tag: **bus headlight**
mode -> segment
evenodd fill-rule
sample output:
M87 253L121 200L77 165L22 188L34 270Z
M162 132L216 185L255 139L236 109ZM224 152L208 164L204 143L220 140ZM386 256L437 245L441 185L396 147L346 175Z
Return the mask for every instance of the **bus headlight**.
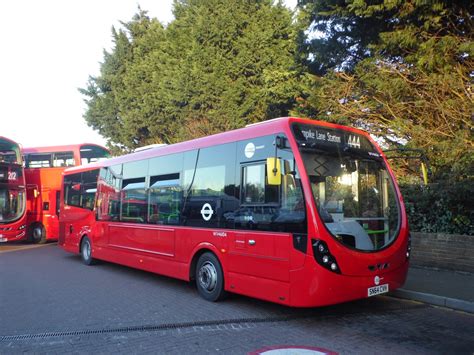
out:
M317 239L312 239L312 244L313 254L315 259L318 264L331 271L340 274L341 272L335 257L331 254L327 245L324 241Z

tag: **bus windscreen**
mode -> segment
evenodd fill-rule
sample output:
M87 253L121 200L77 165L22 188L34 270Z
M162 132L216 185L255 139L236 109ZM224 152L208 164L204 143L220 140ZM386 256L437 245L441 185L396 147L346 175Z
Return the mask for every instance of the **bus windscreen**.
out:
M400 221L400 213L393 182L379 154L367 138L349 131L325 128L312 125L294 124L293 129L310 183L314 200L321 219L332 236L341 243L348 247L364 251L375 251L385 248L394 241L398 233Z

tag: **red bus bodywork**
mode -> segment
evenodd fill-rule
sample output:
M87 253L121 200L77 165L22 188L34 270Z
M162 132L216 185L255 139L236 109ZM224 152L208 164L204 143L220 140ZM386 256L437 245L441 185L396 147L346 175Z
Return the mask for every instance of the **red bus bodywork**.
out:
M381 150L367 133L353 128L323 122L294 118L282 118L264 122L241 129L164 147L127 155L84 167L72 168L65 171L64 177L119 165L235 142L254 141L264 136L284 134L294 157L294 161L301 177L307 232L306 236L284 230L266 231L229 228L214 228L198 227L152 224L150 211L149 223L137 223L108 219L98 219L105 200L118 198L119 191L104 185L104 181L100 176L97 188L99 192L92 210L67 205L64 200L65 185L61 197L61 229L59 245L67 251L80 254L82 241L88 237L92 246L91 252L94 258L116 263L188 281L195 278L197 261L203 253L214 253L222 268L225 290L231 292L295 307L307 307L328 305L368 297L378 283L386 285L387 290L393 291L404 284L408 268L410 247L408 225L402 198L394 177ZM296 124L311 125L316 128L337 130L349 134L356 134L373 144L378 153L374 153L387 168L387 173L392 181L399 215L396 235L391 242L379 250L369 252L349 247L335 238L327 228L338 223L325 223L316 206L307 169L299 150L303 145L295 139L292 129ZM337 261L336 273L316 261L317 248L320 242L329 250L328 255ZM258 216L247 217L243 211L241 216L233 215L233 224L239 219L256 220ZM259 145L251 149L248 157L259 150ZM203 206L201 212L204 220L206 211ZM349 142L356 146L361 142L354 141Z
M22 165L19 144L11 140L4 137L0 137L0 242L18 241L26 238L25 221L26 216L25 211L26 204L25 183L24 173Z
M99 158L108 156L108 151L103 147L99 145L88 143L76 144L57 146L35 147L24 148L22 152L25 164L25 178L27 186L27 214L26 218L28 239L33 242L44 242L48 240L57 240L59 235L59 197L61 186L61 174L67 167L76 166L89 163L90 159L84 158L83 150L86 149L90 150L97 149ZM97 161L97 156L92 161Z

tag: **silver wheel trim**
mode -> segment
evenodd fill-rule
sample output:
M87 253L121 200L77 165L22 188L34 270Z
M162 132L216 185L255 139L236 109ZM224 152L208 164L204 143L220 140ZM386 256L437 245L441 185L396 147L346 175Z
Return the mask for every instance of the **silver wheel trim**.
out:
M85 240L82 245L82 253L84 260L89 260L91 255L91 249L90 242L87 240Z
M214 265L210 261L206 261L201 267L199 270L198 277L198 281L202 289L206 290L207 292L211 292L215 289L217 282L217 271Z

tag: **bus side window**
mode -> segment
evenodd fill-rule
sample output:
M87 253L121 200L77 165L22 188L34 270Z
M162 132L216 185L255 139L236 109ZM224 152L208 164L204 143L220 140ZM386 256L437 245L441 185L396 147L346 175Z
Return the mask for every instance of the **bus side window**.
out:
M149 218L148 222L154 224L177 225L179 224L180 218L182 195L183 195L180 183L180 174L178 173L155 176L150 177L149 200Z
M306 205L301 185L300 178L291 149L285 145L274 148L275 136L267 136L239 142L239 150L245 153L240 156L240 194L239 198L240 206L233 214L236 229L249 230L275 231L293 233L306 233ZM279 161L281 180L281 185L270 185L267 174L273 171L273 166L267 167L266 165L269 157L276 157ZM269 163L276 164L271 159ZM279 137L284 138L281 133Z
M99 180L100 180L99 187L99 191L97 205L97 220L107 220L118 221L120 216L120 190L121 184L122 164L117 165L101 169Z
M80 207L80 201L81 193L80 189L81 179L81 172L76 174L71 174L64 177L64 201L66 205L71 206Z
M141 178L125 179L124 178L121 192L122 196L121 201L122 209L121 220L125 222L140 223L146 222L147 216L147 200L145 190L145 177Z
M280 186L276 185L267 185L266 166L265 162L259 162L259 163L247 165L242 167L242 183L241 204L260 204L279 203L279 192Z
M82 173L82 182L81 201L82 207L90 210L94 210L94 205L97 188L97 181L99 170L98 169L89 171Z

